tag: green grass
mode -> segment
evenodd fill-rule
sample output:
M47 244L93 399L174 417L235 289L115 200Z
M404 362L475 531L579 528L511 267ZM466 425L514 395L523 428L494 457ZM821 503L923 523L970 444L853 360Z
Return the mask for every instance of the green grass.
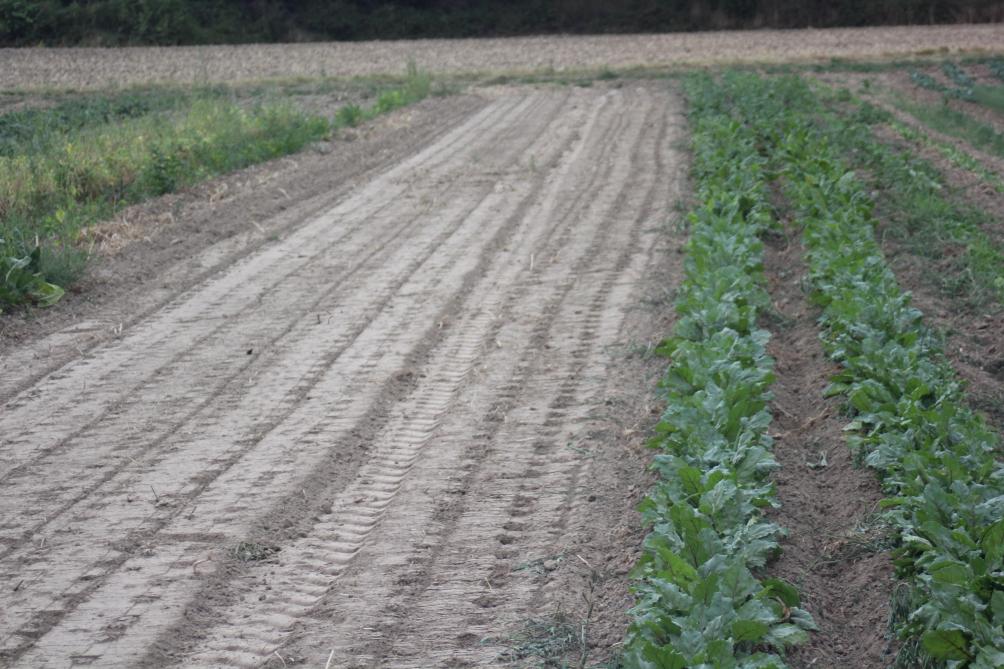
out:
M27 124L12 124L0 160L0 253L4 260L4 293L0 293L0 302L41 301L27 285L69 285L83 268L86 251L76 245L81 229L107 218L123 206L179 189L204 179L298 150L330 132L330 123L322 117L307 115L284 103L265 104L246 111L232 101L199 96L177 110L135 114L75 115L54 111L25 115ZM43 130L47 115L57 120L48 130ZM32 275L15 281L15 274ZM25 126L37 129L25 134Z
M973 88L973 101L994 110L994 111L1004 114L1004 86L979 84Z
M0 156L11 157L39 153L63 136L92 127L110 124L155 113L178 110L190 104L197 97L218 97L226 91L218 88L197 91L191 90L150 88L95 95L55 95L41 101L52 105L13 111L0 116Z
M79 244L82 230L111 216L122 207L183 188L203 180L296 151L344 126L352 126L424 98L432 92L431 78L411 64L403 81L376 94L372 106L346 105L332 119L302 111L287 99L275 100L280 84L239 91L222 87L191 89L139 89L122 93L54 96L55 105L0 115L0 308L17 303L53 304L84 270L88 251ZM317 86L298 81L295 85L316 93Z
M901 96L891 96L892 102L897 108L910 114L932 129L947 135L962 139L974 147L998 157L1004 158L1004 134L998 132L992 127L972 117L945 104L939 105L926 105L910 101Z

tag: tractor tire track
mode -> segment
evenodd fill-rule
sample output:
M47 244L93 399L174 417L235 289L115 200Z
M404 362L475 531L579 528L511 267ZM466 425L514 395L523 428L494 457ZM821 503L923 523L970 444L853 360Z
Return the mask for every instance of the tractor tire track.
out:
M0 666L264 666L299 657L322 666L334 650L335 666L441 666L446 662L491 665L502 651L498 644L471 648L471 635L497 633L552 595L512 573L518 559L560 550L573 530L580 533L590 468L579 447L590 416L604 405L607 348L624 336L625 310L653 256L653 240L643 232L666 215L678 176L665 161L673 152L675 97L665 90L632 85L622 89L507 89L456 128L348 193L282 239L239 258L128 327L116 341L101 344L14 395L0 415L0 592ZM233 550L242 542L264 552L246 563Z
M303 380L297 368L315 357L310 352L331 347L338 353L337 341L328 341L323 330L311 326L308 330L306 346L296 346L296 336L288 336L284 343L292 353L277 361L278 372L270 377L268 368L261 371L265 381L256 385L256 393L249 392L249 384L237 384L243 393L244 407L213 392L195 393L202 403L196 408L215 407L215 412L199 423L197 411L186 417L191 422L180 435L178 426L169 423L164 432L175 440L158 451L150 462L141 463L128 452L117 467L89 484L91 489L101 488L113 475L123 472L127 481L114 487L111 493L89 498L89 489L76 497L84 499L84 509L80 514L60 513L66 509L50 510L55 517L42 515L49 536L66 536L66 542L42 544L45 553L39 556L38 544L25 539L15 544L13 553L0 562L4 567L30 561L33 567L14 602L3 613L21 627L10 636L4 635L2 650L16 656L25 641L51 626L57 618L56 610L72 610L74 602L101 584L93 572L97 564L122 561L130 554L135 542L132 535L160 527L184 508L186 500L196 497L216 478L225 472L260 440L262 425L252 423L245 438L236 440L236 453L220 453L221 448L230 445L234 429L261 415L261 405L275 402L282 396L268 391L290 389L289 382ZM353 341L375 315L361 308L387 301L401 285L393 285L385 291L389 296L381 301L373 275L380 281L389 274L380 270L387 264L401 266L407 279L420 261L392 257L371 266L366 291L352 295L352 301L342 300L338 307L350 314L352 305L360 308L365 321L344 334L337 327L329 335ZM443 237L465 219L467 211L462 209L457 215L439 217L452 226L428 247L418 243L436 229L432 226L398 245L399 254L413 255L422 250L421 258L428 258L435 252L442 252ZM292 392L279 404L304 416L323 414L315 403L303 402L303 393ZM113 543L101 552L82 551L77 548L92 539L99 546L110 526L121 530L119 544ZM62 467L57 459L52 468L69 477L79 477L79 469L88 469L88 461L70 469ZM391 331L401 332L410 315L403 313ZM315 302L305 310L301 321L308 321L317 311ZM156 497L155 505L134 504L138 497ZM529 106L533 98L520 101L527 112L539 114L539 110ZM129 465L137 469L138 483L129 480ZM96 455L89 449L75 449L92 461ZM381 342L373 350L381 353L393 341ZM100 509L114 506L117 511L112 518ZM481 195L490 191L490 185L483 184L475 191ZM20 573L13 568L2 570L12 579ZM132 435L127 433L120 443L133 445ZM25 480L25 487L38 486L37 478ZM348 360L358 366L365 358L353 357ZM282 437L296 440L298 435L288 431ZM162 446L159 435L148 448ZM11 648L13 636L21 637L21 643ZM56 493L64 493L67 485L55 486ZM85 582L78 579L78 572L89 574ZM40 612L25 620L24 611ZM164 383L150 393L164 393ZM433 180L442 178L430 170L428 174ZM509 102L498 105L504 111L511 106ZM37 531L25 533L38 541ZM107 430L107 438L114 439L115 431ZM9 509L20 512L20 505L12 504ZM148 408L155 411L159 405L155 402ZM14 492L8 480L7 494ZM486 139L493 142L497 137L490 134ZM44 568L47 563L54 565L52 570ZM471 123L477 126L480 119L474 118ZM74 584L83 591L72 590Z

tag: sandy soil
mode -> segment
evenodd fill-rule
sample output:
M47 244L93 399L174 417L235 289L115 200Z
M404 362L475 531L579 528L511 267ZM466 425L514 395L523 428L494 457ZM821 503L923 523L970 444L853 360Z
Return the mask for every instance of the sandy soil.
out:
M489 99L455 98L391 116L372 137L361 137L356 162L320 150L256 173L214 182L176 206L221 221L226 237L207 244L193 215L165 222L150 234L179 238L177 255L151 253L133 291L112 280L87 320L54 330L35 344L9 344L2 360L0 494L0 663L18 666L326 666L499 666L526 620L561 614L588 626L588 657L601 660L623 635L627 571L640 540L634 505L647 486L642 441L657 405L650 394L663 363L635 355L666 332L662 313L640 307L672 285L680 257L665 223L683 183L681 103L664 85L625 84L622 88L499 89ZM230 199L211 201L221 183L233 183Z
M410 60L426 70L441 74L510 72L640 67L657 67L744 62L789 62L827 60L831 58L867 59L1004 50L1004 24L809 30L684 33L679 34L408 41L114 49L0 49L0 88L92 88L156 82L206 83L243 81L271 78L400 74Z

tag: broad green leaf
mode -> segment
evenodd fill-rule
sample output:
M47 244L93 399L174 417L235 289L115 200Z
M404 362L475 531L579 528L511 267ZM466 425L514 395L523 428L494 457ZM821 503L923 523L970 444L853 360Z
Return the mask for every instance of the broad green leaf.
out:
M922 645L926 652L936 659L947 660L965 660L971 657L968 650L969 643L964 634L958 630L934 630L924 634L922 638Z
M1004 591L995 590L991 597L991 608L993 616L997 625L1004 627Z
M789 617L790 621L803 629L813 631L818 631L818 627L810 613L803 609L796 607L790 608Z
M954 562L950 562L931 569L931 573L935 581L954 585L963 586L971 580L971 575L969 569L964 565Z
M764 642L771 646L780 650L792 645L805 643L808 639L808 635L806 631L797 626L792 624L785 623L773 626L765 637Z
M1001 561L1004 556L1004 519L1001 519L991 525L983 535L980 544L988 560L992 564Z
M1004 650L1000 650L996 648L984 647L980 651L977 657L971 665L971 669L1001 669L1004 665Z
M770 629L770 626L764 623L752 620L738 620L733 623L732 628L733 636L736 642L750 642L757 643L765 636Z
M801 605L800 597L796 588L792 585L781 579L775 578L769 578L762 581L764 587L766 592L769 596L779 598L787 607L796 607Z
M701 472L697 468L691 467L681 467L675 471L684 491L689 495L698 495L703 491L702 476Z

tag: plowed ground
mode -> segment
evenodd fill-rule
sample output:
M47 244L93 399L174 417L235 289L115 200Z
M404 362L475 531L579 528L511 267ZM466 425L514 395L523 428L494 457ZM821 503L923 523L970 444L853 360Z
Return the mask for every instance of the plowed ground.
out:
M113 292L89 315L31 344L8 345L0 364L0 665L27 667L263 666L406 667L536 665L529 644L516 641L529 620L571 620L587 642L560 651L601 660L622 633L628 599L624 575L639 541L634 505L645 486L641 440L656 403L649 395L660 366L643 353L665 330L665 307L645 307L671 289L679 256L668 218L682 189L680 102L666 84L627 84L620 88L544 89L510 88L400 113L364 148L355 168L308 156L274 183L263 181L203 216L205 224L246 211L256 230L198 246L199 231L173 231L185 257L156 256L135 290ZM282 201L306 171L343 170L279 208L262 205L265 191ZM414 128L390 142L394 123Z

